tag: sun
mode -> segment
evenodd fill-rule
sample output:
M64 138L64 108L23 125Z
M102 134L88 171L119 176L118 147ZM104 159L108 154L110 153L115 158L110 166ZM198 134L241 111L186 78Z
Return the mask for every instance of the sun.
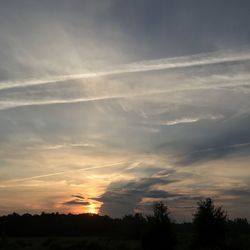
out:
M88 213L93 214L98 214L98 209L96 205L94 204L90 204L88 207Z

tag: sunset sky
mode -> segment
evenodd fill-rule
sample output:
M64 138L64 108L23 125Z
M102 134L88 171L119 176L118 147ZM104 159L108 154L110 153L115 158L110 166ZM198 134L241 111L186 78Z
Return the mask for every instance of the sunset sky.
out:
M0 214L53 212L70 213L98 213L118 217L135 212L148 213L154 201L165 200L174 218L178 220L189 220L199 199L210 197L225 208L231 217L250 217L250 14L250 1L244 0L98 0L0 0Z

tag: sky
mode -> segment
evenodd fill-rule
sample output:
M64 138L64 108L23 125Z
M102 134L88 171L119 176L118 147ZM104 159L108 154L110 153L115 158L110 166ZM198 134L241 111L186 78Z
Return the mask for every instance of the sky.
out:
M53 212L70 213L98 213L118 217L137 212L149 213L154 202L165 201L173 217L179 221L190 220L199 200L208 197L227 210L231 218L240 217L250 218L250 40L250 2L246 0L182 0L104 0L43 0L0 0L0 197L0 214Z

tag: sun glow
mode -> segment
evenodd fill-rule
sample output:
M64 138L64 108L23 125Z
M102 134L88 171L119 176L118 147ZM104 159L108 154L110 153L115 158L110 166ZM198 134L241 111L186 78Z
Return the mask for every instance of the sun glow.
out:
M89 205L87 211L88 209L88 213L94 214L98 214L98 210L99 210L97 206L95 205L97 204L91 204Z

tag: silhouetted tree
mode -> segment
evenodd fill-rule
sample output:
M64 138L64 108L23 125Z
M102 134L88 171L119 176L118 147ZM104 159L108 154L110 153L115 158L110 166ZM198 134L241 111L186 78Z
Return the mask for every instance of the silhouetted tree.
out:
M122 231L122 235L123 235L128 238L133 239L140 239L145 228L147 222L145 218L141 215L143 214L136 213L135 215L125 215L122 220L121 223Z
M205 249L221 249L225 240L226 232L227 215L225 211L220 206L216 208L212 200L213 199L208 198L198 202L198 207L193 219L194 231L194 247Z
M166 224L165 223L169 224L170 222L169 214L168 209L168 207L162 202L158 202L153 205L153 211L154 215L153 220L154 220L158 223L162 223Z
M143 236L142 242L142 246L143 250L169 250L174 249L175 243L176 243L176 239L175 234L173 228L173 224L170 219L169 216L168 207L162 202L158 202L153 205L153 216L148 216L147 220L148 218L149 227L148 229Z
M191 250L211 249L216 250L222 249L229 250L250 250L250 226L247 219L241 218L228 221L226 214L221 207L215 207L211 199L199 201L197 210L194 216L193 223L175 223L170 219L167 206L161 202L153 204L153 215L145 217L140 214L131 215L127 215L122 218L111 218L107 216L88 214L80 214L76 215L72 214L46 213L31 215L29 214L19 215L15 213L5 216L0 216L0 249L37 249L40 243L42 249L83 249L87 250L99 249L103 250L120 249L118 250L128 249L137 246L137 240L142 238L143 250L161 250L174 249L176 241L176 231L178 236L178 242L177 249L186 249L190 245L190 241L194 239ZM115 248L112 244L112 240L122 240L121 244ZM60 240L69 236L77 240L66 242ZM93 236L98 240L98 244L90 244L93 240ZM38 237L45 239L39 243L36 239ZM128 245L124 243L133 239L133 243ZM194 238L192 238L193 233L192 228L194 228ZM83 236L84 240L78 240ZM34 237L34 241L29 239Z

